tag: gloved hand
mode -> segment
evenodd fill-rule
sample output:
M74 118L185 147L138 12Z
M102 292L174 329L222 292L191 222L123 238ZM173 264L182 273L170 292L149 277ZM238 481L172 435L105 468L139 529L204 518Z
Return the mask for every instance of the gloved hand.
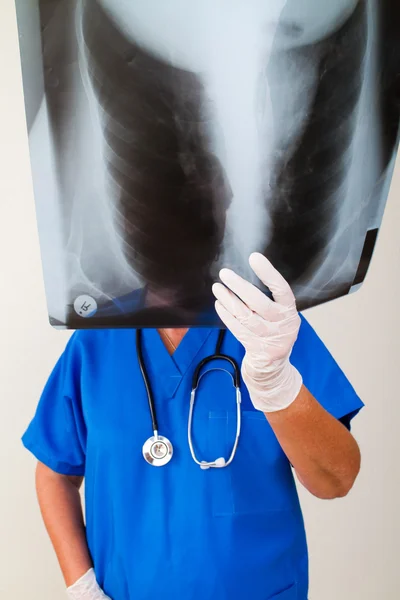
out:
M255 273L271 292L275 302L270 299L253 285L229 269L221 269L220 278L224 285L217 283L213 285L213 292L217 300L215 305L217 313L226 326L242 344L246 351L242 366L242 377L247 387L253 404L255 408L266 413L285 409L295 400L302 386L302 376L290 362L291 351L297 338L301 320L296 308L295 298L289 284L263 255L255 253L250 256L249 263Z
M97 583L95 573L93 568L91 568L76 582L71 586L67 588L67 595L70 600L111 600L101 589Z

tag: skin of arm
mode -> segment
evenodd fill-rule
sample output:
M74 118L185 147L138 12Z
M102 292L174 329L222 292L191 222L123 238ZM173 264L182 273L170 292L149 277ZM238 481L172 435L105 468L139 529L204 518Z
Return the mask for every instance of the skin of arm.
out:
M40 508L45 525L58 559L63 576L67 587L71 586L93 566L86 540L85 528L80 494L79 490L83 481L83 477L78 477L62 475L53 471L44 464L39 462L36 469L36 489Z
M360 469L361 459L360 452L357 442L345 426L323 408L303 385L295 401L286 409L272 413L264 413L272 428L281 446L296 472L298 479L309 492L320 499L332 499L346 496L353 486Z

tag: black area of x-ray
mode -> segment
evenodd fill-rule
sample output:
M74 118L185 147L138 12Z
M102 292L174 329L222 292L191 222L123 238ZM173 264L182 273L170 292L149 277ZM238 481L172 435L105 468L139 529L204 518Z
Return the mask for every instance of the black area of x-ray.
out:
M127 9L125 0L38 0L35 9L27 9L25 1L16 0L32 169L49 314L53 325L68 328L218 325L210 289L222 266L229 266L258 285L246 262L251 251L262 251L292 284L300 310L337 298L359 288L366 277L381 223L398 146L400 95L400 10L394 0L336 0L339 8L325 24L312 0L302 2L275 0L280 7L273 20L273 8L264 8L266 23L259 28L250 10L261 10L259 0L242 4L250 28L233 21L222 1L196 29L204 27L206 41L199 60L194 41L182 55L182 46L168 46L168 35L156 44L145 28L164 19L157 10ZM183 10L180 20L173 19L176 40L194 25ZM213 33L213 22L226 17L226 26ZM259 33L261 42L255 45L249 32ZM198 15L207 10L193 1ZM178 0L169 9L177 10Z

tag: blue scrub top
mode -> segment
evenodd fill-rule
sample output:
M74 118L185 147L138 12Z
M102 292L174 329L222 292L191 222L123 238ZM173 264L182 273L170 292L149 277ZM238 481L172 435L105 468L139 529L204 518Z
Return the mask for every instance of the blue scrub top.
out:
M74 333L48 381L34 417L23 438L23 443L39 460L58 473L85 476L87 538L98 582L113 600L149 600L157 597L166 600L306 600L308 587L308 556L303 520L291 467L264 415L253 408L246 388L242 385L242 431L235 459L228 468L202 470L192 461L187 440L187 425L192 374L198 362L215 351L218 333L216 329L190 329L171 358L156 330L143 330L143 354L154 392L160 434L168 437L174 445L174 456L168 465L157 468L147 464L142 457L142 445L152 432L147 398L136 355L134 330L82 330ZM306 387L334 417L351 419L363 405L349 382L311 326L303 319L291 360L302 374ZM236 425L235 396L231 380L226 372L217 370L206 374L199 388L194 417L193 435L196 452L201 460L213 460L220 456L228 457L234 440ZM242 346L227 332L222 350L240 363L244 353Z

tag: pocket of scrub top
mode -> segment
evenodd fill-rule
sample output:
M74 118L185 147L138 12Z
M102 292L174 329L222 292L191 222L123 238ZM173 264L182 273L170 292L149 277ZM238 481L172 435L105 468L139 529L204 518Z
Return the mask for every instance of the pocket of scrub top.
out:
M290 465L278 441L264 414L258 411L242 411L242 427L237 451L232 463L227 468L211 469L206 472L210 479L214 516L264 514L270 511L291 510L298 498ZM211 411L209 415L209 452L213 459L223 456L227 461L235 439L236 429L236 411Z

